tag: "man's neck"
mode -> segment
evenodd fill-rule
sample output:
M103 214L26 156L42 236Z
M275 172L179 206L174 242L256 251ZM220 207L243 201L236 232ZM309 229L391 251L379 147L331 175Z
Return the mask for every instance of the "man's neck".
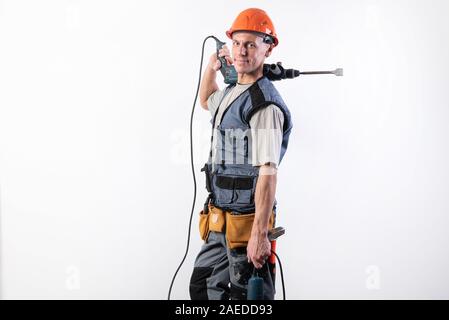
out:
M255 71L250 73L238 73L238 84L243 84L241 85L247 84L251 84L255 82L261 77L263 76L263 65L262 67Z

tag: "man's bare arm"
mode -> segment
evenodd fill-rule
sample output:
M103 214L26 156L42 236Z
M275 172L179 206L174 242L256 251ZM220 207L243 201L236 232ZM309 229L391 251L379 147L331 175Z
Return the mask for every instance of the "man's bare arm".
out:
M269 165L265 165L260 167L258 180L256 185L255 198L256 212L251 234L247 249L248 260L253 262L253 263L256 268L261 268L264 262L265 258L271 255L271 245L267 237L268 233L268 227L269 219L273 209L275 197L277 178L277 169Z
M203 109L208 110L207 101L210 95L219 89L219 88L216 82L216 73L217 73L213 68L214 64L216 63L212 62L212 58L211 56L211 60L207 65L203 75L200 87L199 97L200 99L200 104Z

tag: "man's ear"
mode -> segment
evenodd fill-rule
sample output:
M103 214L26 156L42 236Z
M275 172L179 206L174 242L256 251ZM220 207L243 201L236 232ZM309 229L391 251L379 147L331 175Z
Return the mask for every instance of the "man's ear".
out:
M272 44L270 44L268 49L265 54L265 57L269 57L271 55L272 51L272 50L274 47L274 45Z

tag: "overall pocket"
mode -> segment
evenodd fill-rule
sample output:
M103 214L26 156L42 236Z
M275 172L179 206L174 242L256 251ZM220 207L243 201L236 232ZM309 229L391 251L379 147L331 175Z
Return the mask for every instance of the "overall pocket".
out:
M228 204L233 202L234 193L233 188L233 178L223 175L218 175L218 174L214 176L214 191L216 199L219 203L224 204Z
M215 180L215 194L219 203L226 204L234 202L240 204L249 204L253 201L254 183L254 177L240 176L216 175Z

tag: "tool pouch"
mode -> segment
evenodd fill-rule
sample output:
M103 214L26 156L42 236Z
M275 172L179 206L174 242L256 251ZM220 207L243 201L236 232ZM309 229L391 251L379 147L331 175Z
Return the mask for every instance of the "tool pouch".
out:
M225 222L225 212L209 203L208 207L208 211L206 214L203 209L200 213L199 223L200 235L202 240L207 241L208 236L211 231L218 232L224 232Z
M255 213L249 214L231 214L230 212L226 212L226 238L228 246L231 249L242 247L246 247L251 236L251 231L255 216ZM274 224L274 214L273 212L269 219L268 228L269 230L273 228Z
M204 212L204 210L201 210L199 220L199 226L200 236L202 240L206 241L208 237L209 233L209 217L210 211L207 213Z

